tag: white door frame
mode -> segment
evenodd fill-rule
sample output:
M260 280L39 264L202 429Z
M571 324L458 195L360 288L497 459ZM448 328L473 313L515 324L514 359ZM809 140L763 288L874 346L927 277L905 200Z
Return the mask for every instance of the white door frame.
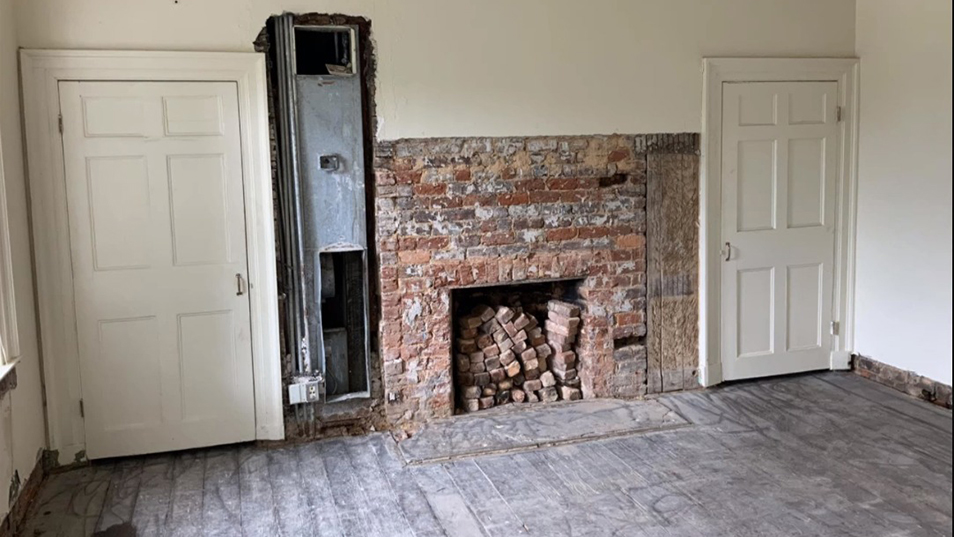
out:
M59 451L59 463L70 463L85 450L85 432L80 410L81 389L78 344L76 329L63 148L59 132L59 81L216 81L237 83L247 242L256 430L256 439L278 440L284 438L282 407L277 284L264 55L252 53L21 50L21 66L38 303L50 449Z
M838 83L838 104L842 111L838 196L836 203L836 225L833 310L832 319L839 324L839 333L832 338L831 369L847 369L854 342L854 273L857 176L858 104L859 61L855 58L705 58L703 62L704 77L700 175L700 258L699 326L700 382L703 386L713 386L723 381L721 348L721 161L723 82L833 81Z

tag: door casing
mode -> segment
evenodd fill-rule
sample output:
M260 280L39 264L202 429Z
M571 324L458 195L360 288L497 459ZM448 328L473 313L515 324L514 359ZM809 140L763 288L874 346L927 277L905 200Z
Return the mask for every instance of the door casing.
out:
M81 457L86 443L80 404L82 396L75 317L63 150L59 130L59 81L216 81L237 83L245 203L256 438L264 440L284 439L282 411L277 288L264 55L255 53L21 50L21 67L34 245L37 297L47 410L49 448L58 453L59 463L70 463Z
M703 63L703 111L700 168L700 202L699 351L700 383L707 387L722 383L721 328L722 209L721 178L723 85L727 82L763 82L832 81L838 84L838 106L842 109L841 142L839 147L835 228L833 320L838 326L838 334L832 336L831 369L848 369L854 343L853 339L854 273L856 218L859 60L855 58L704 58Z

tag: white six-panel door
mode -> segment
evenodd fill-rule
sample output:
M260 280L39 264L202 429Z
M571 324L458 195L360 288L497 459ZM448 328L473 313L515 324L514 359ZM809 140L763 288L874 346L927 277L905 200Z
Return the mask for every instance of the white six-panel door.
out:
M726 380L767 376L830 368L831 341L829 327L832 317L835 208L839 138L836 82L762 82L754 83L725 83L723 92L722 173L722 278L721 285L723 374Z
M165 451L252 440L255 430L242 173L236 84L232 83L152 82L60 82L60 95L74 287L88 458L97 458Z

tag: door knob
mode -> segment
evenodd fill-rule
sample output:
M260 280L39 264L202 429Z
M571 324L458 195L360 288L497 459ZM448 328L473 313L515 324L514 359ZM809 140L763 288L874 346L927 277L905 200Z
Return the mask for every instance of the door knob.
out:
M246 287L244 279L241 273L236 273L236 279L237 289L236 296L242 296L245 292Z
M731 256L732 250L731 243L726 241L725 246L725 261L731 261Z

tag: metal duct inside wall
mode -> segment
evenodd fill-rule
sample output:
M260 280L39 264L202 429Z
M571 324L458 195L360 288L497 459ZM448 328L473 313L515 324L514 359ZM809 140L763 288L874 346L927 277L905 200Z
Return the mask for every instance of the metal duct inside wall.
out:
M288 390L293 403L369 396L369 345L368 254L361 86L357 49L357 26L295 26L293 15L287 14L272 19L278 96L276 106L282 257L285 278L287 346L295 354L297 380Z

